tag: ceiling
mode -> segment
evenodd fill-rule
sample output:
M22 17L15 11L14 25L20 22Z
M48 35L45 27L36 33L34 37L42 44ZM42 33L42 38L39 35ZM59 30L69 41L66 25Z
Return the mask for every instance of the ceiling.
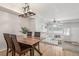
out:
M30 3L31 10L35 12L36 13L36 17L41 18L46 21L47 20L52 20L54 17L58 20L66 20L75 19L79 19L79 7L78 9L79 3ZM0 3L0 6L8 9L9 10L10 10L14 11L18 13L22 13L22 9L20 8L25 4L21 3Z

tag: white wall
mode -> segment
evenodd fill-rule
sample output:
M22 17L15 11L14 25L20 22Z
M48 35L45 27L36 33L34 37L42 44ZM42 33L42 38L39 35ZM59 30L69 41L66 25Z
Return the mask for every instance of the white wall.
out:
M41 29L41 24L43 24L45 22L51 21L55 16L56 20L63 20L76 19L76 18L79 19L79 15L78 17L79 13L79 8L76 6L79 6L79 3L30 3L31 10L36 13L37 17L36 15L36 22L35 20L36 24L36 29L37 31L41 31L40 27ZM14 11L18 13L23 13L21 12L22 10L21 9L24 4L22 3L0 3L0 6L7 8ZM32 20L31 22L33 22ZM39 24L38 25L38 23L39 23Z
M79 43L79 22L77 23L73 23L71 26L71 40Z
M28 18L19 18L18 15L12 14L4 11L0 11L0 50L3 49L7 48L6 47L6 45L3 35L3 33L8 32L6 33L11 33L20 34L21 28L23 26L28 28L28 29L32 31L33 29L34 32L35 27L35 23L34 22L36 21L33 21ZM32 30L31 30L31 29L32 29Z
M3 36L4 31L5 32L10 33L19 33L20 27L19 25L21 24L19 24L20 22L20 21L18 17L18 16L11 14L6 12L0 11L0 49L4 49L6 47L5 42Z
M69 33L71 33L69 35L65 35L64 40L67 41L71 41L78 42L79 44L79 38L78 40L79 36L79 22L68 22L64 24L64 29L70 28L68 29L70 29Z

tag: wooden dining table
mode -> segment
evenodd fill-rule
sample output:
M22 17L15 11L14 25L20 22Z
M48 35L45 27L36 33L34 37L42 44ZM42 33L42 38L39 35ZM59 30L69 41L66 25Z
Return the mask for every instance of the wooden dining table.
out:
M24 44L31 46L32 48L30 52L30 55L33 56L34 56L34 50L36 50L40 55L41 57L42 53L40 51L39 46L37 49L36 46L39 45L40 41L39 39L35 37L31 37L27 38L28 37L24 38L19 36L17 36L17 41Z

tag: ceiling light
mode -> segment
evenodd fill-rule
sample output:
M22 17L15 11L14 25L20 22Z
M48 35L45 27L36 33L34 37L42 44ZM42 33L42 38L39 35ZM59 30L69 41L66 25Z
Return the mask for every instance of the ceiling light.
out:
M25 6L21 8L23 8L23 14L20 14L19 17L27 18L26 17L37 15L33 12L32 12L28 3L25 3Z

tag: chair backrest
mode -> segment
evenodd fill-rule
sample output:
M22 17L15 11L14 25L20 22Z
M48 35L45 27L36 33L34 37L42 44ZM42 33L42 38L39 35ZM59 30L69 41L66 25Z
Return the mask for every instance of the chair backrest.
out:
M11 35L11 36L13 43L15 47L15 51L18 52L22 51L21 50L19 43L18 44L16 35L12 34Z
M34 37L40 37L40 32L35 32L34 35Z
M5 41L6 41L7 47L8 48L10 48L12 50L14 48L12 40L10 36L11 35L7 33L3 33Z
M27 37L32 37L32 32L27 32Z

